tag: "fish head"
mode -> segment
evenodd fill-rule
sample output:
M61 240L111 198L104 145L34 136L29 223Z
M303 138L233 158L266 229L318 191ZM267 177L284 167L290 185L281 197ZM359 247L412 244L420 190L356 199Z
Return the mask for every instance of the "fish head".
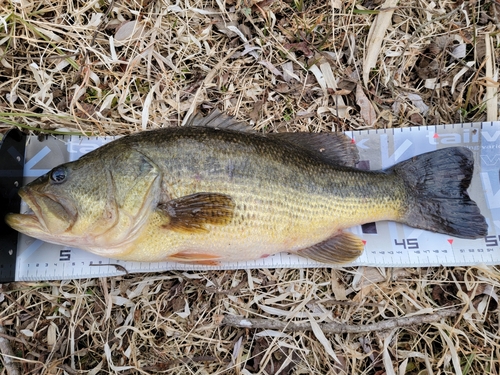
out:
M19 194L23 200L27 203L32 212L25 215L9 215L7 221L15 229L19 231L26 232L35 237L42 233L49 233L55 235L63 233L68 229L72 227L78 218L77 206L69 194L64 194L64 190L53 187L54 182L54 178L62 179L67 172L67 167L60 166L29 184L23 187L19 190Z
M25 214L9 214L6 218L7 223L15 229L30 236L52 242L61 242L67 236L79 236L92 231L96 223L104 224L102 218L107 205L106 172L103 167L102 163L81 163L77 161L63 164L54 168L46 174L36 179L19 190L19 194L32 211Z
M123 150L116 153L102 155L97 153L88 157L83 157L76 161L60 165L20 189L19 194L32 211L24 214L7 214L6 223L16 230L29 236L49 242L81 248L105 255L105 249L118 247L138 232L138 228L145 222L153 207L160 183L158 169L143 155L135 151Z

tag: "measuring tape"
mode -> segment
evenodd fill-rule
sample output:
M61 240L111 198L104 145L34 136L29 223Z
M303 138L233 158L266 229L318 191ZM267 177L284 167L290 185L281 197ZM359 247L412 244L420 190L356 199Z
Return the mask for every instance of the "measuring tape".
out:
M465 146L474 152L475 168L469 192L471 198L477 203L489 226L489 232L485 238L474 240L461 239L417 229L393 222L377 222L351 228L350 231L362 238L365 243L365 252L349 266L410 267L500 264L500 122L483 123L413 127L377 130L350 131L345 133L357 143L361 163L373 170L386 168L419 154L451 146ZM170 270L205 270L228 269L323 267L327 265L293 255L282 253L254 261L227 263L217 266L192 265L167 262L154 263L121 261L102 257L77 249L51 244L16 233L2 223L0 238L0 282L13 281L82 278L121 275L127 272L154 272ZM26 212L28 208L24 202L20 203L16 193L18 186L29 182L61 163L72 161L114 139L109 137L47 136L42 139L34 136L26 137L15 129L7 134L0 148L0 172L1 180L0 193L8 205L3 207L1 213L14 212L20 207L20 212Z

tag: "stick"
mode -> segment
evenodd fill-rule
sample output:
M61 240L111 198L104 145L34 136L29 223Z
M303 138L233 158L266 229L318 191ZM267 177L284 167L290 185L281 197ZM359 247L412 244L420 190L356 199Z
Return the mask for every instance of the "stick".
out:
M324 333L332 333L336 334L351 333L367 333L375 331L381 331L390 330L396 328L402 328L415 325L420 325L438 321L443 318L452 317L460 314L461 309L450 309L446 310L441 310L429 315L419 315L408 317L396 318L366 325L352 325L341 323L319 323L320 326ZM303 331L312 330L310 322L302 322L298 323L258 318L245 318L240 316L226 315L222 321L221 325L243 328L256 329L270 329L282 331Z

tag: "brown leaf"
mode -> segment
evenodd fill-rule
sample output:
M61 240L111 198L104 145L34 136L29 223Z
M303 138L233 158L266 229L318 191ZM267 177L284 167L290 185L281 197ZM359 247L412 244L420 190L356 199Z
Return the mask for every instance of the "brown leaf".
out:
M360 113L367 125L372 126L375 124L377 117L376 113L372 104L368 98L365 94L360 84L358 84L356 88L356 102L360 108Z
M291 51L297 51L302 52L305 56L309 58L313 56L314 56L314 54L309 47L308 43L304 41L305 42L292 43L288 43L284 44L285 48Z
M291 90L290 86L286 83L282 82L279 82L275 87L276 92L283 93L289 93Z
M487 310L492 311L496 310L498 306L498 296L493 286L489 284L479 284L475 290L475 296L473 299L473 305L477 308L479 304L483 300L485 296L489 297L488 302ZM472 291L467 294L471 295Z
M413 126L414 125L423 125L423 117L418 113L412 113L410 116L410 120Z
M434 59L432 60L424 56L417 64L415 67L418 77L424 80L431 78L436 78L441 72L439 65L439 61Z
M260 368L260 364L269 347L269 343L267 339L263 337L259 337L255 342L251 353L250 358L247 362L246 369L254 372L272 374L276 373L278 369L280 369L290 354L289 349L281 348L273 352L266 364L264 368ZM281 370L280 374L292 374L298 359L298 355L294 351L291 353L292 361L288 365Z
M337 94L340 95L346 95L352 92L356 88L357 84L356 82L350 79L341 79L337 84L338 93L339 92L346 92L346 94Z
M275 0L252 0L248 2L251 3L254 10L257 8L264 9L268 8L274 1Z
M438 284L433 286L431 294L433 300L440 306L448 306L453 305L457 303L457 299L456 295L458 290L454 284Z
M255 102L253 106L252 110L249 114L250 119L254 121L255 123L260 117L260 112L264 103L264 101L260 100L256 102Z
M342 90L337 90L332 92L332 95L349 95L352 91L344 89Z

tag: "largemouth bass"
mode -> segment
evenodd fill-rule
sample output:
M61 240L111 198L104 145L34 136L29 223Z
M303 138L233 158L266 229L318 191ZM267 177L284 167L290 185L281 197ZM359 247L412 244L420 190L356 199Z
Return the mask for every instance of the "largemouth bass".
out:
M464 238L478 238L487 235L487 225L477 206L467 193L473 170L473 157L470 150L460 147L447 148L420 155L382 171L365 171L355 168L356 150L348 136L332 134L285 133L264 135L242 131L231 120L216 114L197 121L197 126L160 129L127 136L107 144L73 162L62 164L19 190L19 194L34 212L26 214L8 214L5 221L18 231L45 241L84 249L102 256L131 261L174 261L213 265L223 261L237 261L257 259L279 252L288 251L325 263L340 263L352 261L362 253L364 246L362 240L343 229L368 222L390 220L427 230Z

